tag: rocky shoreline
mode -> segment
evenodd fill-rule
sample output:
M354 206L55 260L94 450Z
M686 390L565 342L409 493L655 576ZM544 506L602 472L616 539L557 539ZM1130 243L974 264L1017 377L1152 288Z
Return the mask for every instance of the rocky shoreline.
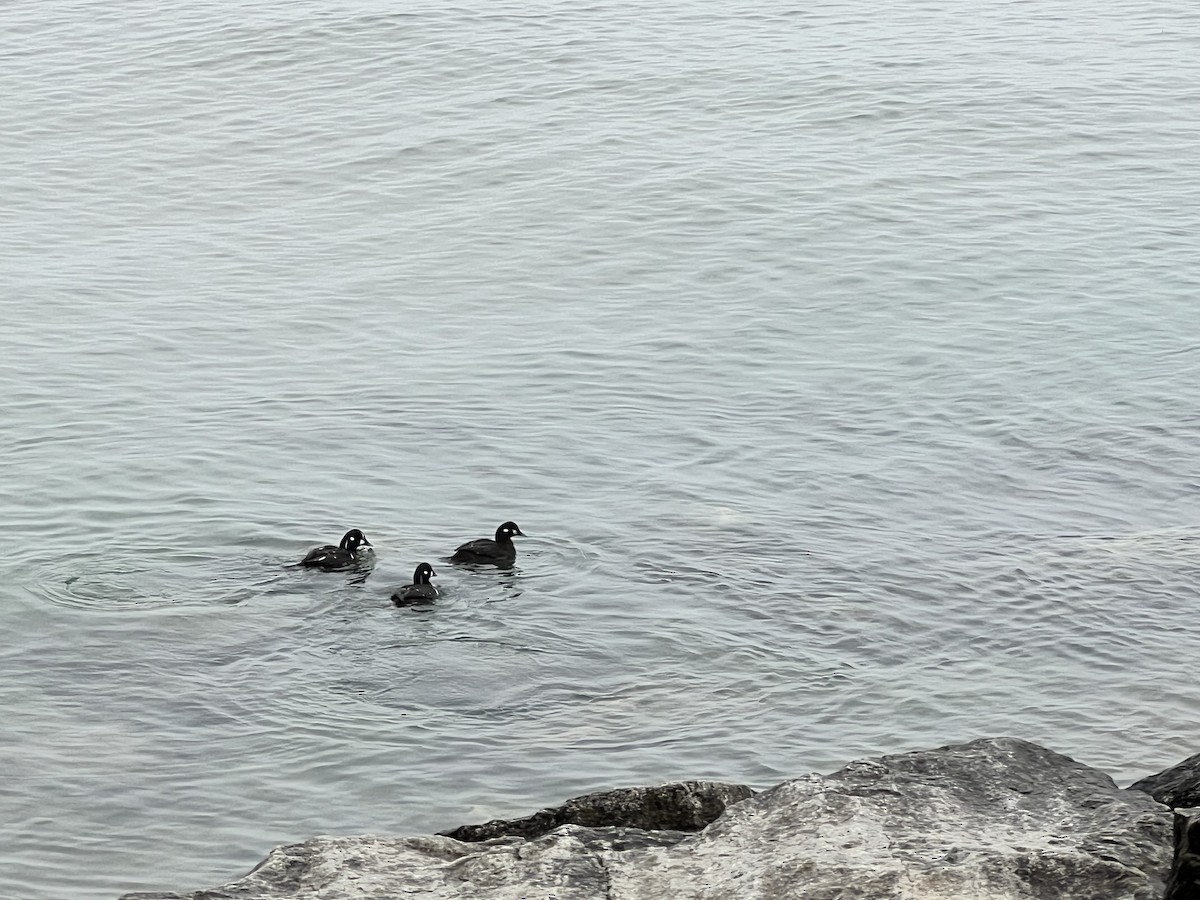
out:
M828 776L806 775L758 793L741 784L687 782L593 793L522 818L461 827L429 837L321 837L277 848L247 876L216 888L182 893L131 893L121 900L377 900L410 896L506 900L1065 900L1200 900L1200 820L1185 809L1200 800L1200 755L1122 790L1104 773L1025 740L997 738L857 761Z

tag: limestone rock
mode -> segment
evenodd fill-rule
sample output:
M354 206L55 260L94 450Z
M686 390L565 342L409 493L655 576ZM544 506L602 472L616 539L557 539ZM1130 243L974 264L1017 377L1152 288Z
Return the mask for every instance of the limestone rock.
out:
M1171 813L1142 792L1119 790L1106 774L1019 739L994 739L856 762L829 776L807 775L730 806L702 831L652 830L600 822L552 826L560 811L544 810L515 827L533 835L546 823L554 829L537 837L493 837L473 844L445 836L402 838L321 838L276 850L249 876L214 890L187 894L135 894L126 900L376 900L416 895L428 900L552 900L1004 900L1161 900L1171 860ZM625 822L639 820L634 793L614 805ZM694 789L673 785L684 798L695 796ZM601 808L579 797L575 809Z
M1143 791L1151 795L1156 800L1171 807L1187 808L1200 806L1200 754L1197 754L1159 773L1142 779L1130 785L1130 789Z

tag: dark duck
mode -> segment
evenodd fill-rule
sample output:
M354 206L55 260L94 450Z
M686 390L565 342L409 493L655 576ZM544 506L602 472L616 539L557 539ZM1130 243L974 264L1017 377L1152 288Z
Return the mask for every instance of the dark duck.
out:
M353 529L345 533L338 545L326 545L314 548L301 560L300 566L317 568L325 571L332 571L354 567L365 561L373 552L371 545L361 530Z
M402 587L392 594L391 600L395 606L399 607L432 602L437 599L440 593L438 587L430 583L430 578L437 574L429 563L424 562L417 566L413 576L413 583Z
M484 538L470 541L459 546L449 558L451 563L476 564L490 564L502 566L512 566L516 556L516 549L512 537L524 534L514 522L508 521L498 527L494 539Z

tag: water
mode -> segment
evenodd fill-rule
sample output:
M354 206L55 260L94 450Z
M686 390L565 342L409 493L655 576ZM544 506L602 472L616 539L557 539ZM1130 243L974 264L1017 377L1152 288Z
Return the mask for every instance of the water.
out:
M36 900L211 885L243 873L274 844L322 833L418 833L533 809L589 790L695 776L768 784L863 756L995 734L1035 739L1129 781L1197 751L1194 602L1200 567L1200 428L1192 387L1199 333L1200 11L1145 3L1105 10L1077 0L898 4L567 4L410 6L365 2L81 3L10 4L0 11L0 283L0 436L5 554L0 566L0 896ZM361 526L380 552L366 581L285 568L307 549ZM511 517L528 533L513 572L453 570L437 557ZM427 558L447 596L431 610L394 610L386 599Z

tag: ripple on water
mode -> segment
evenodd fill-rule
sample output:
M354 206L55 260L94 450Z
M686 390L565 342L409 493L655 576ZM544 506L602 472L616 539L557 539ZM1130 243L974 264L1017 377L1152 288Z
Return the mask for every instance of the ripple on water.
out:
M597 536L587 533L566 535L557 531L551 540L541 540L534 538L519 539L517 566L523 565L522 577L526 579L574 579L594 572L601 563L601 554L596 548L600 541Z
M188 597L177 576L178 564L171 564L165 568L148 566L145 558L139 556L122 558L99 554L89 557L72 557L36 574L36 583L43 598L57 605L79 609L112 611L143 610L149 607L175 605Z
M34 564L29 570L27 588L37 597L56 606L99 612L145 611L160 608L219 606L255 602L278 603L284 598L302 598L304 604L312 603L312 598L327 598L332 602L350 586L363 584L371 573L369 568L343 573L315 573L278 560L250 555L243 550L231 556L215 558L151 548L139 551L77 552L68 557Z

